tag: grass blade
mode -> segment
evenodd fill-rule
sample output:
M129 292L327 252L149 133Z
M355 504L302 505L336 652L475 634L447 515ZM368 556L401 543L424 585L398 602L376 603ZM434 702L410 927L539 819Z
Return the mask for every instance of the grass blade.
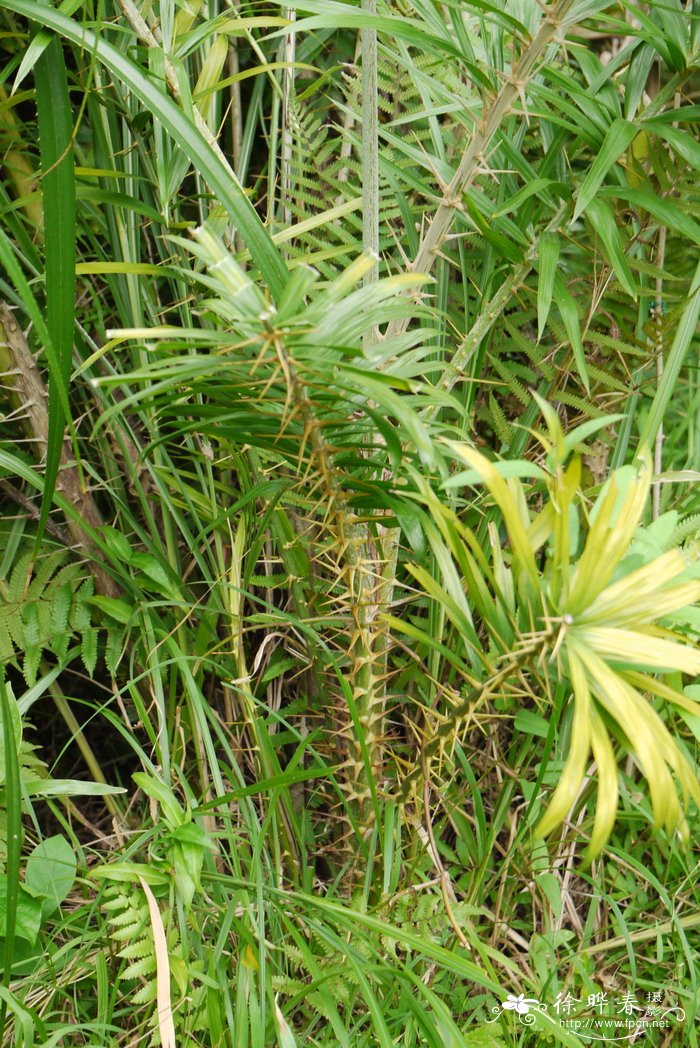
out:
M50 32L43 30L38 32L28 47L23 57L13 83L12 93L16 93L21 84L35 66L41 56L50 45L53 37ZM82 6L84 0L66 0L59 6L59 10L67 15L71 15Z
M586 215L600 239L608 259L621 285L634 300L637 296L637 291L633 276L624 253L619 232L611 209L601 199L593 199L586 208Z
M6 989L10 984L15 938L17 910L19 894L19 876L21 849L20 783L18 757L13 720L11 713L11 698L8 693L3 674L0 672L0 711L2 718L2 737L5 772L4 790L6 799L7 837L7 852L5 876L7 882L4 960L2 984ZM4 1040L7 1001L4 996L0 1004L0 1039Z

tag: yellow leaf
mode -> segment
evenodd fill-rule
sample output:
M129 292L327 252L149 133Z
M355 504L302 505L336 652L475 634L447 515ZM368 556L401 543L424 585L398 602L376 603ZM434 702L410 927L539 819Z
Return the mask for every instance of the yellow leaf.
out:
M602 850L612 831L617 810L618 792L617 767L611 743L602 720L596 711L592 710L590 727L591 737L591 746L596 763L598 774L598 785L594 826L587 852L588 857L594 857Z
M675 670L694 675L700 674L700 651L695 648L656 637L646 630L631 630L603 627L582 627L576 630L576 638L602 658L662 671L670 672Z
M564 821L574 804L584 778L591 747L591 717L592 711L590 691L580 662L572 653L569 658L570 676L574 694L574 710L569 753L558 783L545 814L534 833L538 836L546 836Z
M634 756L648 782L655 823L672 830L678 826L682 818L675 786L669 770L669 756L671 765L675 766L675 753L671 754L668 746L675 747L662 721L653 709L631 685L615 672L595 653L579 643L575 643L575 653L584 665L591 689L596 698L625 733Z
M595 517L584 548L573 575L567 609L574 616L584 610L608 584L619 562L628 550L634 532L640 521L646 503L651 480L651 465L648 452L644 451L636 476L629 483L622 505L617 509L618 496L620 492L620 478L614 473L599 497L594 510Z
M242 961L245 967L254 971L259 971L259 962L253 950L250 945L247 945L242 957Z
M538 574L533 550L527 534L527 526L522 518L522 507L514 498L508 486L489 460L471 447L461 444L452 444L454 450L481 476L501 511L506 525L513 553L513 557L519 568L535 589L538 583Z
M169 955L166 936L160 912L156 900L150 887L143 878L139 878L143 890L147 900L153 935L157 970L157 993L156 998L157 1004L158 1026L162 1048L176 1048L175 1033L170 992L170 970Z

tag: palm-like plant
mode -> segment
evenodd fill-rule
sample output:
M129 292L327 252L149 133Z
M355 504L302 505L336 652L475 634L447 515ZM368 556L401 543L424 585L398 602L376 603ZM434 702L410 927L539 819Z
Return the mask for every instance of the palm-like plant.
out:
M453 444L453 450L471 469L450 480L450 485L484 483L501 512L510 547L503 551L491 524L492 556L489 563L476 536L443 507L435 516L462 571L475 626L483 645L483 680L442 726L429 746L434 752L485 696L523 677L534 699L563 681L574 702L569 749L559 782L536 832L545 836L562 823L580 795L592 753L598 772L598 799L588 853L597 854L612 831L618 804L616 742L629 753L648 783L655 825L687 835L684 807L689 798L700 804L700 787L687 755L649 696L698 717L700 707L669 682L670 674L700 674L700 653L676 627L684 622L683 610L700 598L700 565L678 549L670 549L644 562L635 541L650 491L652 472L649 454L642 450L633 464L613 472L584 518L588 530L580 552L581 460L572 451L591 429L590 424L564 436L556 414L548 404L539 401L550 428L544 468L530 464L494 463L470 446ZM541 481L547 496L541 511L531 516L518 471Z
M337 703L345 786L351 806L370 822L375 779L382 778L382 732L384 680L380 671L385 626L379 615L382 565L376 531L398 501L391 469L404 455L420 467L434 468L440 450L406 392L421 392L418 379L440 366L427 361L429 328L419 328L360 350L364 335L382 322L429 316L428 311L401 293L416 286L416 276L407 274L356 287L375 262L363 255L330 284L317 289L318 274L308 267L297 267L277 305L272 304L209 228L196 230L194 244L173 238L201 264L195 271L181 270L196 289L200 325L111 331L115 344L128 340L159 346L156 362L126 376L134 392L103 415L103 423L133 403L155 411L172 443L194 434L208 443L210 457L222 463L247 461L252 473L276 483L275 552L291 588L294 614L304 621L322 622L340 640L334 649L339 673L328 694ZM123 376L98 380L103 387L122 383ZM239 662L241 681L248 671ZM234 573L223 585L235 585Z

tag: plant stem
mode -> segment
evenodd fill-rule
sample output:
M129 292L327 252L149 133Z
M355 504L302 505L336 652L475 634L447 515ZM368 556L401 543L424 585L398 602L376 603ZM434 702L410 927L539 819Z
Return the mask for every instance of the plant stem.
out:
M505 117L509 115L517 98L524 98L526 86L535 73L537 64L548 46L553 41L573 3L573 0L560 0L548 9L535 36L495 97L488 112L477 125L452 179L444 188L443 197L428 226L410 268L413 273L429 274L434 266L436 258L454 220L456 212L462 205L461 200L479 173L487 150ZM394 336L405 330L409 320L403 320L391 326L390 331Z
M657 387L661 383L664 368L663 341L663 277L660 273L656 280L656 300L654 306L657 330L655 344ZM659 475L663 467L663 447L664 433L662 420L655 438L654 449L654 474ZM656 265L659 270L664 269L667 231L667 226L661 226L659 232L656 260ZM652 520L656 520L659 516L660 508L661 482L656 480L652 486Z
M361 82L362 96L362 187L363 209L363 251L378 258L379 254L379 190L378 167L378 83L377 60L377 34L374 28L365 28L361 30L362 78ZM369 15L376 16L376 0L362 0L362 12ZM364 283L374 283L378 278L378 264L365 274Z
M296 51L296 38L293 26L297 14L293 8L286 8L284 16L293 24L284 39L283 59L286 65L283 71L282 132L281 141L280 170L280 197L282 204L282 220L285 227L292 223L292 212L290 206L290 200L292 189L292 100L294 88L294 71L293 67Z
M21 329L11 310L4 303L0 303L0 373L11 388L10 398L15 408L24 413L24 428L37 448L39 460L45 456L49 430L47 402L48 394L32 353ZM67 520L67 528L73 542L87 556L98 593L114 597L119 595L119 588L103 566L95 547L88 536L88 530L102 526L102 517L92 495L86 488L73 461L69 442L64 441L56 487L57 491L74 507L80 518Z

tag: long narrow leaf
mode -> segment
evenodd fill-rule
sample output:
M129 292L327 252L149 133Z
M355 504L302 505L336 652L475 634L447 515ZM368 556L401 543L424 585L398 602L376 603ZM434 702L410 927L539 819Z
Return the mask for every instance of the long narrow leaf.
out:
M538 324L538 340L542 337L548 317L551 305L556 269L560 252L560 242L557 235L551 233L542 235L539 245L539 262L537 298Z
M560 274L556 272L554 280L554 288L558 309L571 345L576 366L582 382L587 392L591 391L578 313L574 299Z
M4 931L5 940L3 964L2 985L7 988L10 984L16 928L17 909L20 889L19 874L21 850L21 824L19 767L14 719L11 712L11 705L14 701L8 693L3 675L0 671L0 712L2 720L2 758L5 769L4 791L6 800L7 840L6 849L7 853L5 875L7 885L6 900L6 919ZM6 998L0 1004L0 1038L4 1041L6 1010Z
M637 132L635 125L623 119L617 119L611 125L599 152L594 162L580 187L573 216L574 220L583 212L594 197L610 169L631 143Z
M637 291L632 273L623 249L619 232L612 212L608 205L598 198L590 201L586 209L586 215L600 239L608 259L621 285L634 300L637 296Z

